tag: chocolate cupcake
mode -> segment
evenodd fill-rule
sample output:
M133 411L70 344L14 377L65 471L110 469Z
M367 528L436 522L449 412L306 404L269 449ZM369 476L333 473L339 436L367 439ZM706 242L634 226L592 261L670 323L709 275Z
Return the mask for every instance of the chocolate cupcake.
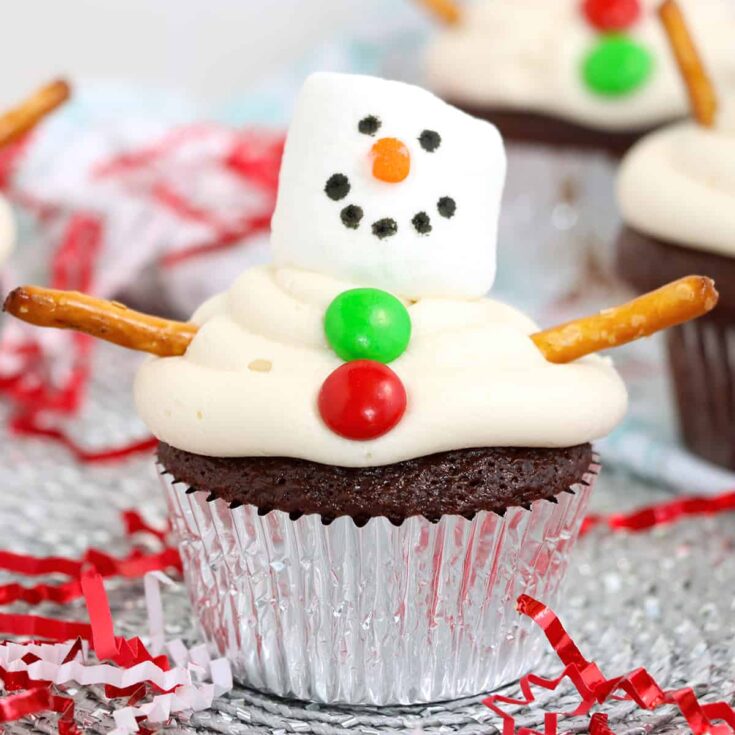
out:
M183 356L148 361L137 376L135 393L139 413L161 442L158 459L194 605L206 638L232 661L237 677L252 687L306 700L378 705L429 702L479 694L518 677L535 662L541 641L531 638L513 610L517 596L525 592L555 601L598 469L590 442L608 433L627 406L625 388L609 362L593 355L568 365L551 365L529 337L537 327L519 311L482 297L493 283L495 229L505 170L503 144L494 126L466 115L416 87L371 78L321 74L306 81L288 137L272 234L276 264L249 270L227 292L207 302L192 318L199 330Z
M623 161L618 184L618 197L625 224L618 242L618 266L622 277L637 290L645 291L685 272L697 272L717 279L723 293L718 308L701 320L678 327L668 332L668 350L683 438L687 446L697 454L719 465L735 469L735 273L735 117L726 110L712 129L690 122L667 127L642 140Z
M338 394L326 408L318 398L343 368L364 365L362 360L344 363L325 337L324 312L344 294L353 294L353 284L312 272L274 266L244 273L229 292L206 305L192 319L200 328L185 356L153 360L143 367L136 382L136 403L145 421L162 442L158 456L171 514L183 556L191 598L207 639L232 661L238 678L252 687L299 699L358 704L421 703L477 694L514 679L534 664L541 640L529 639L514 611L514 601L523 591L553 601L558 593L598 469L589 441L604 435L619 419L627 402L621 382L608 363L594 356L564 367L548 363L527 336L536 328L519 313L490 299L417 298L405 306L413 328L408 348L386 368L405 388L406 404L396 424L382 401L366 406L359 384L354 399L378 421L342 421L332 413Z
M516 679L535 664L543 638L531 636L514 609L519 594L532 594L554 605L599 467L591 443L617 424L627 405L626 390L610 361L593 354L711 311L718 295L709 278L689 277L620 307L539 332L533 322L510 306L482 297L495 280L495 225L506 167L502 140L494 127L447 105L422 89L374 78L317 73L306 81L288 137L271 233L276 263L246 271L228 291L205 302L189 323L173 322L77 293L26 286L9 293L3 309L31 324L75 329L158 356L141 366L134 392L140 414L160 441L158 460L195 613L207 640L229 659L242 682L279 695L329 703L414 704L477 695Z
M634 143L653 129L687 115L686 94L656 12L659 0L480 0L463 6L458 22L435 35L426 52L427 84L448 101L497 125L509 145L509 180L501 219L502 271L514 274L523 269L527 303L542 302L590 287L590 271L613 275L614 243L621 222L614 206L614 179L619 159ZM735 60L731 40L735 34L735 6L727 0L682 0L696 39L720 89L735 90Z

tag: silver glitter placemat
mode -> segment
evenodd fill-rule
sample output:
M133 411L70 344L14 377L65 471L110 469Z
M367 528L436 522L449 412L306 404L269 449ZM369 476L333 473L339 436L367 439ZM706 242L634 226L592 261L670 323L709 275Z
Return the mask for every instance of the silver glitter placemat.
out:
M616 534L595 530L578 544L559 616L588 659L596 661L607 676L622 674L642 665L666 688L693 686L704 701L733 700L735 676L735 515L722 516L689 520L641 534ZM46 440L11 437L5 428L8 406L0 408L1 467L0 528L5 549L40 555L80 556L90 545L120 554L126 547L119 511L135 507L152 522L164 523L165 508L150 458L144 456L110 464L78 464L63 447ZM169 726L170 732L359 734L382 733L494 733L500 720L477 699L415 708L333 708L282 701L238 687L215 702L213 709L177 719ZM101 346L95 354L95 378L82 412L71 429L78 440L89 446L104 447L146 434L133 412L129 386L139 357ZM668 498L664 491L648 486L606 467L593 500L594 512L622 511ZM604 706L615 733L687 731L682 719L668 708L645 714L628 701ZM146 633L146 616L141 582L109 582L108 587L117 633L127 636ZM96 688L76 690L78 720L88 733L112 730L111 705ZM164 590L167 631L173 638L198 639L183 586ZM538 705L519 712L517 724L542 729L544 710L573 710L578 698L568 687L538 696ZM53 718L42 717L5 727L8 733L57 731ZM35 613L84 617L82 602L60 610L51 605L34 608ZM562 668L551 652L537 673L557 674ZM586 731L588 718L561 722L561 730ZM506 693L518 693L511 685Z

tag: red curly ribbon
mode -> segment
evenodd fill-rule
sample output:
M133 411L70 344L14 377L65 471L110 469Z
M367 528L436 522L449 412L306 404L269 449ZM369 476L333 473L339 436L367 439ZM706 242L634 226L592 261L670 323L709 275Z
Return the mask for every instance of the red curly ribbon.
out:
M71 415L78 411L82 403L90 375L90 358L93 340L86 335L76 334L71 337L74 351L73 367L67 379L60 387L51 388L43 375L37 374L43 360L38 345L19 346L16 356L22 357L23 366L15 375L0 381L0 388L16 403L16 409L9 422L10 429L16 434L50 439L66 447L78 461L85 463L115 461L153 450L158 442L149 437L120 446L92 450L82 447L63 430L47 423L48 414ZM71 217L64 236L51 262L51 284L53 288L86 291L93 285L94 271L102 240L102 225L97 216L81 213Z
M191 201L164 181L154 182L147 193L150 197L184 222L194 222L207 225L215 233L210 239L164 255L160 260L162 266L168 268L197 257L210 254L234 246L252 236L268 230L276 198L281 160L285 143L285 136L262 131L241 131L233 135L232 147L221 162L225 168L243 178L264 196L260 213L245 216L237 223L225 223L215 214ZM209 125L193 125L174 131L157 142L137 152L123 154L97 167L92 175L99 179L126 176L148 169L190 142L217 131Z
M0 699L0 722L9 722L16 721L26 716L43 713L48 711L61 714L58 724L59 735L79 735L80 731L74 721L74 702L72 698L54 694L51 687L29 680L28 684L31 688L20 694L14 694ZM0 677L5 681L6 672L0 667Z
M608 724L609 720L607 715L603 713L595 713L590 717L589 735L614 735L614 732L609 728Z
M130 537L138 533L150 535L158 540L165 545L169 533L169 529L162 530L154 527L147 523L141 515L137 511L131 510L123 510L121 516L125 529L126 536Z
M82 463L98 463L118 461L140 454L152 453L159 442L153 438L147 438L116 447L108 447L96 450L92 450L85 448L70 438L68 434L60 429L43 427L35 419L35 418L25 417L12 419L9 426L16 435L39 437L50 439L63 446L70 451L76 460Z
M550 679L530 674L520 680L522 699L493 694L484 700L485 705L503 718L503 735L514 735L516 731L515 718L499 705L527 706L535 701L534 686L554 691L567 679L571 681L580 696L580 705L572 712L546 714L544 735L554 735L558 718L587 714L596 705L601 705L612 699L632 700L643 710L652 710L667 704L675 705L685 718L694 735L731 735L735 730L735 710L725 702L701 704L691 688L665 691L645 669L640 668L620 677L606 679L597 665L587 660L566 631L556 615L545 605L523 594L518 600L518 611L530 618L541 628L565 668L559 677ZM606 716L600 712L591 717L590 732L596 735L612 735ZM520 727L518 735L542 735L535 731Z
M0 629L15 636L25 636L55 641L78 640L65 659L70 660L79 650L79 639L89 641L101 661L110 660L126 669L149 660L163 670L170 669L170 662L166 656L153 657L138 638L128 639L115 637L109 604L101 576L91 568L86 568L82 574L82 585L91 623L86 624L28 615L0 615ZM19 719L30 714L37 714L48 711L62 713L58 725L60 735L71 735L78 732L73 720L73 699L53 694L53 688L46 682L32 680L26 671L8 672L0 666L0 678L8 691L28 690L20 694L0 698L0 723ZM105 686L106 697L115 698L130 695L132 703L144 696L148 685L156 691L162 691L151 682L122 689L111 686Z
M120 559L100 550L90 549L78 560L56 557L37 557L0 550L0 569L25 576L40 576L52 574L60 574L73 578L69 581L56 585L46 583L28 587L15 583L0 586L0 604L9 604L20 601L34 605L47 601L65 604L82 596L81 576L85 568L92 567L103 577L141 578L150 571L169 570L182 571L181 559L176 548L165 546L167 532L153 527L146 523L137 511L129 510L123 512L122 517L127 537L137 534L146 534L164 545L164 549L148 554L135 550Z
M584 520L581 533L584 534L599 526L603 526L612 531L625 531L638 532L648 530L656 526L673 523L687 517L714 515L725 512L735 511L735 492L729 492L713 497L699 497L681 498L671 501L642 508L628 514L590 515Z
M61 574L72 577L71 581L58 586L44 585L28 588L15 584L0 587L0 602L7 603L21 600L35 604L47 600L66 602L84 595L90 622L86 623L26 614L0 613L0 631L12 635L59 642L76 640L64 659L70 662L81 649L81 640L88 641L100 661L108 660L126 669L148 661L166 672L171 666L167 656L153 657L138 638L127 639L115 636L112 616L102 576L141 576L149 571L173 566L180 570L181 562L176 549L166 548L156 554L144 555L136 551L119 560L104 552L89 549L81 560L52 557L40 558L0 551L0 569L30 576ZM71 698L56 694L48 682L32 680L26 671L8 672L0 666L0 679L8 692L25 691L0 698L0 722L10 722L32 714L55 712L60 714L58 728L60 735L78 735L79 731L74 721L74 704ZM163 543L167 533L149 525L136 511L128 510L123 515L126 535L145 534ZM129 707L139 702L147 693L149 687L154 691L164 693L151 681L121 689L108 684L104 691L109 698L129 697ZM23 657L27 664L39 659L33 653Z
M232 247L255 235L268 230L276 196L279 171L285 136L262 131L230 131L210 125L192 125L175 130L159 141L136 152L120 155L98 166L92 173L92 179L131 176L153 169L182 146L209 136L226 141L219 163L222 169L248 182L262 200L257 211L245 214L239 219L227 220L191 201L162 179L154 180L144 193L183 222L196 222L207 226L213 234L204 241L165 255L160 260L162 267L171 267L188 260ZM43 371L44 363L38 343L12 347L13 357L19 359L22 366L13 376L0 378L0 390L14 402L16 409L10 419L10 430L19 435L45 438L62 445L81 463L118 461L137 454L151 451L157 443L150 436L121 446L90 449L79 444L56 423L48 424L49 415L70 416L80 409L89 377L91 339L81 335L74 335L72 341L74 352L73 366L70 374L61 386L51 386ZM80 211L70 217L64 234L51 262L51 287L86 291L91 290L104 233L101 217ZM18 159L27 145L26 141L6 149L0 157L0 186L7 181Z
M86 641L91 641L92 629L88 624L62 620L27 614L16 614L0 613L0 632L16 636L25 636L37 640L44 640L58 642L64 642L76 638L80 638Z

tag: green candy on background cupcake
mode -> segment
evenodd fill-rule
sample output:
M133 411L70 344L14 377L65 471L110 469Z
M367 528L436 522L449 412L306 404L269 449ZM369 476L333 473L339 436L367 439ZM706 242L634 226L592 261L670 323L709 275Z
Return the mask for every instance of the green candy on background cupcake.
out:
M5 310L34 324L78 329L154 355L141 366L134 389L138 411L159 442L158 463L194 609L205 639L232 662L237 677L252 688L315 702L380 705L425 703L476 695L517 679L535 663L544 641L531 635L515 612L515 600L524 593L555 603L599 468L592 442L610 432L627 409L626 389L609 359L592 354L706 313L718 300L711 280L692 276L627 305L543 331L518 310L484 296L495 277L495 231L505 172L504 147L496 129L409 85L367 77L317 73L306 81L289 131L272 228L273 265L246 270L227 291L204 303L188 323L162 320L80 294L25 287L10 293Z

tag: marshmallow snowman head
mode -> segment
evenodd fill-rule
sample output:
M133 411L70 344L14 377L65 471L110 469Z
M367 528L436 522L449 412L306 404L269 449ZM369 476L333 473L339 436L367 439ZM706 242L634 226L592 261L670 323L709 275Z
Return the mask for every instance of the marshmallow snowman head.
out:
M319 73L308 78L302 90L288 135L280 176L278 199L272 223L272 241L276 264L324 273L362 285L382 288L408 298L435 297L479 297L491 289L495 274L497 224L506 166L503 144L497 129L450 106L422 88L366 76Z

